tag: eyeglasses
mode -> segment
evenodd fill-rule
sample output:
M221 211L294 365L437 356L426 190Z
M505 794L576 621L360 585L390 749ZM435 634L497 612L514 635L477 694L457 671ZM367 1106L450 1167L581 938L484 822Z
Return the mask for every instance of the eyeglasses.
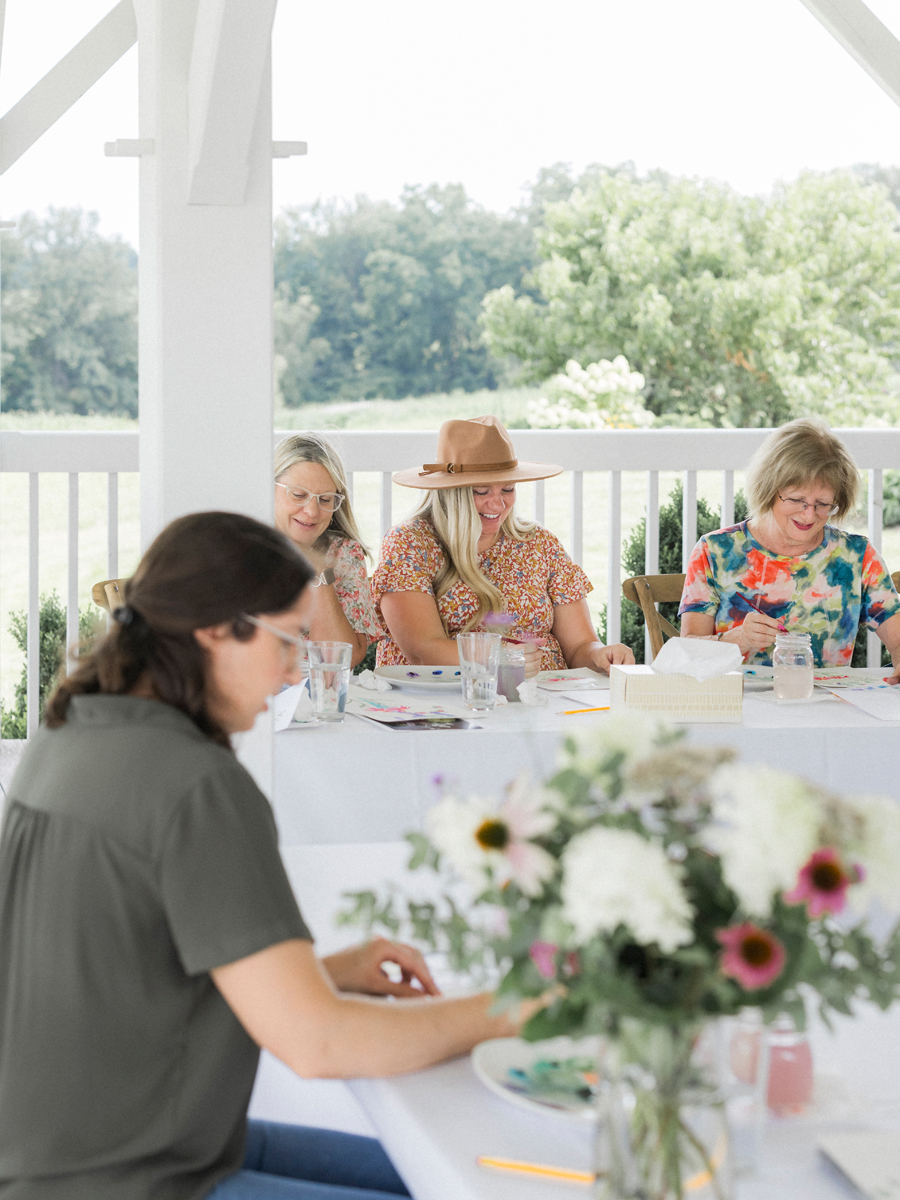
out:
M315 500L321 511L334 512L340 508L345 499L345 495L341 493L329 492L318 494L312 493L304 489L289 486L276 481L275 485L284 489L290 502L298 507L305 507L311 500Z
M785 497L777 493L785 507L785 511L789 513L803 512L810 507L814 510L816 517L820 518L836 514L839 510L839 506L833 503L808 503L799 498Z
M241 612L240 618L255 626L271 633L282 641L282 652L286 662L294 668L299 668L307 660L307 644L305 639L291 635L264 620Z

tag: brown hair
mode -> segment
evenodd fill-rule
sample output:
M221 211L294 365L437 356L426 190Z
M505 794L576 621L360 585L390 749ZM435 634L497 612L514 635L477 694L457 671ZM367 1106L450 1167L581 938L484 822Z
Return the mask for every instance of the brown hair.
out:
M232 621L235 638L247 641L257 631L240 616L281 613L293 605L312 576L311 568L283 534L247 516L224 512L208 512L184 516L170 523L151 544L124 590L125 605L109 632L82 658L73 674L60 682L46 705L45 723L52 728L63 725L72 696L98 693L120 695L131 692L141 678L147 678L159 700L185 712L201 731L220 745L230 746L228 735L210 715L207 703L206 655L193 631Z
M855 505L859 487L859 472L844 444L834 435L826 422L818 417L804 417L783 425L767 438L753 457L749 466L747 480L747 494L751 516L758 518L771 511L779 492L809 484L820 483L833 489L837 520L842 520Z

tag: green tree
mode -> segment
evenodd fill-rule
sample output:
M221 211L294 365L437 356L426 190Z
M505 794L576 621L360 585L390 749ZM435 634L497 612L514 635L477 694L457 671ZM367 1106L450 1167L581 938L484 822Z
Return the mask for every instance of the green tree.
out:
M896 212L884 186L866 183L851 172L803 176L793 184L777 187L769 200L741 196L725 185L656 175L640 180L630 170L594 168L567 200L548 202L538 239L543 261L526 279L539 298L505 286L485 296L483 320L488 344L495 354L519 359L529 380L544 380L573 358L583 364L622 355L646 377L645 401L653 412L682 422L732 426L765 426L814 411L839 424L896 416L896 398L889 390L892 362L900 349L900 239Z
M40 596L39 617L39 711L43 714L44 706L55 685L64 660L66 645L66 612L55 590L49 594ZM13 707L0 711L0 726L3 738L19 739L27 736L27 663L16 686ZM79 635L82 646L88 646L99 630L101 618L94 609L79 614ZM10 632L21 653L27 653L27 615L23 610L9 614Z
M487 291L509 284L521 289L525 272L536 262L533 230L522 212L503 216L478 208L459 185L406 188L398 205L358 197L350 207L321 203L288 210L276 221L275 276L279 309L276 313L276 353L279 357L281 393L286 403L378 396L397 398L412 394L497 387L503 370L484 345L479 322L481 301Z
M50 209L45 219L25 212L12 232L4 235L2 246L3 408L86 414L105 411L137 415L137 259L134 250L119 238L104 238L98 231L99 216L81 209Z

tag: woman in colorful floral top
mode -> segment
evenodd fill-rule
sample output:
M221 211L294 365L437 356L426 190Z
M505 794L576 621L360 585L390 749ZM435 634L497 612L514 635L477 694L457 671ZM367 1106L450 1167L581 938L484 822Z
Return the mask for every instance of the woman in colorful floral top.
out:
M894 670L888 682L900 683L900 600L882 558L863 535L850 534L828 523L829 516L841 521L855 505L859 475L846 449L823 420L804 418L783 426L767 439L751 463L746 486L752 516L747 522L703 536L691 555L680 610L682 636L711 638L736 643L748 662L770 665L775 634L784 629L810 633L816 665L849 665L860 623L876 632L892 656Z
M342 641L353 645L352 664L357 665L365 655L369 643L384 635L373 608L366 564L368 552L359 535L347 491L344 467L332 447L323 439L311 433L291 435L278 445L275 456L275 524L301 551L318 575L311 588L309 637L316 641Z
M429 491L412 520L389 531L383 542L380 563L372 578L373 597L390 635L378 647L378 664L457 664L456 634L464 631L497 628L525 646L527 676L542 670L584 666L606 672L611 663L634 662L630 649L621 645L605 647L596 639L585 598L592 589L589 581L551 533L514 515L515 483L560 474L560 466L517 461L506 429L492 416L445 422L439 433L437 462L395 474L393 482Z

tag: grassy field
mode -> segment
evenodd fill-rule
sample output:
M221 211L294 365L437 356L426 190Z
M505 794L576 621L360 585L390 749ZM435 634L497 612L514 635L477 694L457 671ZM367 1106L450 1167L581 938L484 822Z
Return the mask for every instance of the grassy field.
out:
M443 420L495 413L511 428L523 425L527 402L539 394L536 388L412 398L400 401L367 401L355 404L315 405L276 413L276 429L436 429ZM7 614L25 608L27 592L27 477L2 473L0 481L0 695L8 704L22 669L23 657L9 634ZM81 475L80 490L79 540L80 548L79 596L82 608L90 605L90 587L106 575L106 478L101 475ZM41 477L40 514L40 588L45 593L55 588L64 598L66 582L67 477L49 474ZM584 568L596 587L589 600L595 619L606 599L608 558L606 539L608 503L606 474L601 473L584 478ZM119 574L125 576L133 569L139 554L139 499L137 474L124 474L119 478L120 545ZM124 418L10 413L0 416L1 429L137 429L137 423ZM354 507L367 545L377 554L379 538L380 475L360 472L354 478ZM546 481L545 523L568 545L570 530L569 478L564 476ZM625 534L644 516L646 478L642 473L623 473L622 517ZM715 509L719 503L720 475L712 470L698 475L698 493ZM417 498L409 489L393 487L393 520L402 520L414 508ZM884 554L891 569L900 569L900 526L884 532ZM533 486L527 483L519 488L519 506L527 516L533 512ZM665 498L679 478L674 472L660 476L660 497ZM853 526L864 531L864 522Z

